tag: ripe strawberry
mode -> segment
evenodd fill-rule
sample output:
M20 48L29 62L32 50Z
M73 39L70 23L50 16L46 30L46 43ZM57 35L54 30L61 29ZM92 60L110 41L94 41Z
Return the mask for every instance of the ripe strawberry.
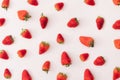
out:
M67 67L69 67L71 64L71 60L67 52L63 51L61 55L61 64Z
M94 76L93 75L89 69L85 69L84 74L84 80L94 80Z
M57 80L67 80L67 75L61 72L60 71L57 75Z
M42 70L48 73L48 72L50 68L50 61L45 61L42 67Z
M88 53L81 53L83 54L79 54L81 55L79 56L82 62L83 60L83 62L86 61L88 59L89 55Z
M114 43L115 48L120 49L120 39L116 39L115 38Z
M113 80L118 80L116 79L120 78L120 67L115 67L113 71Z
M0 58L6 60L10 59L9 58L9 57L6 51L4 50L0 50Z
M72 18L68 21L67 26L70 28L76 28L79 24L78 20L76 19L78 18Z
M94 65L99 66L100 66L104 65L105 61L105 60L102 56L98 56L94 61Z
M87 5L94 6L95 5L95 1L93 0L84 0L84 1Z
M9 45L13 44L14 41L12 35L7 35L2 41L3 44L5 45Z
M6 79L10 79L12 76L12 75L9 69L7 67L4 71L4 76Z
M20 10L16 13L18 14L18 18L21 20L23 20L28 21L28 20L31 16L29 14L27 10Z
M112 25L113 29L117 30L120 29L120 20L116 20L113 25L113 27Z
M114 4L119 6L120 4L120 0L113 0L113 2Z
M22 76L22 80L32 80L32 78L28 71L25 69L24 71L23 69Z
M43 54L44 53L48 50L50 46L49 43L48 43L44 41L42 41L39 46L39 54Z
M36 0L29 0L27 1L30 5L37 6L38 6L38 1Z
M5 22L5 18L0 18L0 28Z
M82 44L88 47L94 47L94 39L92 37L84 36L80 36L79 39Z
M56 2L54 6L57 11L63 10L62 9L64 5L64 3L62 2L58 2L57 4Z
M47 25L48 21L48 17L43 15L43 14L42 12L40 19L39 18L40 24L42 29L45 29Z
M3 0L2 3L1 7L7 10L9 6L10 1L8 0Z
M17 51L18 56L21 58L23 58L26 54L27 50L25 49L21 49Z
M64 43L64 39L62 35L62 34L59 33L57 36L57 40L56 38L57 43L62 44Z
M29 30L27 29L22 29L21 36L27 39L31 39L32 37L32 36Z
M101 30L103 26L104 22L104 18L99 16L98 16L96 20L96 22L98 30Z

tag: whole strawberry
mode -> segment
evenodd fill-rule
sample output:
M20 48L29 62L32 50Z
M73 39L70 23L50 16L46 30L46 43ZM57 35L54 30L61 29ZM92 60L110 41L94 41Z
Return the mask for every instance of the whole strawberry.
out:
M12 35L7 35L7 37L6 35L2 41L2 44L6 45L10 45L14 43L14 41Z
M115 39L114 41L114 45L116 49L120 49L120 39Z
M10 0L3 0L2 3L1 7L7 10L9 6Z
M67 26L70 28L76 28L79 24L78 20L76 19L78 18L72 18L68 21Z
M0 58L6 60L10 59L9 58L9 57L6 51L4 50L0 50Z
M96 23L98 30L101 30L103 26L104 22L104 18L99 16L98 16L96 20Z
M4 71L4 76L6 79L10 79L12 76L12 75L9 69L7 67Z
M0 28L5 22L5 18L0 18Z
M43 14L42 12L40 19L39 18L40 24L42 29L45 29L47 25L48 21L48 17L43 15Z
M93 0L84 0L84 1L87 5L94 6L95 5L95 1Z
M66 51L63 51L61 55L61 64L64 66L69 67L71 64L71 59Z
M43 65L42 66L42 70L48 73L48 72L50 68L50 61L45 61Z
M105 60L102 56L98 56L94 61L94 65L99 66L101 66L105 64Z
M113 70L113 80L118 80L116 79L120 78L120 67L115 67Z
M32 80L32 78L28 71L25 69L24 69L22 73L22 80Z
M81 55L79 56L81 61L83 61L83 62L87 60L89 56L89 54L87 53L81 53L83 54L79 54Z
M57 79L55 80L67 80L67 75L61 72L60 71L57 75Z
M30 5L37 6L38 6L38 1L36 0L29 0L27 1Z
M86 70L85 68L84 75L84 80L94 80L94 77L90 70L87 68Z
M113 0L113 2L114 4L119 6L120 4L120 0Z
M57 36L57 40L56 38L57 43L62 44L64 43L64 39L62 35L62 34L59 33Z
M62 9L64 5L64 3L62 2L57 2L57 4L56 2L54 6L57 11L63 10Z
M30 39L32 38L32 36L29 30L27 29L22 29L21 35L23 38Z
M120 29L120 20L116 20L113 25L112 24L113 29L118 30Z
M48 43L44 41L42 41L41 43L40 41L39 48L39 54L43 54L44 53L48 50L50 46L49 43Z
M28 21L28 20L31 16L29 14L27 10L20 10L16 13L18 14L18 18L21 20L23 20Z
M26 54L27 50L25 49L21 49L17 51L18 56L21 58L23 58Z

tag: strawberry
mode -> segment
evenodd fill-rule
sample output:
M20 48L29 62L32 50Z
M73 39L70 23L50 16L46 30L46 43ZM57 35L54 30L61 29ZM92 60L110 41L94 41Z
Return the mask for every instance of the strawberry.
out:
M2 3L1 7L7 10L9 6L10 1L8 0L3 0Z
M84 1L87 5L94 6L95 5L95 1L93 0L84 0Z
M38 1L36 0L29 0L27 1L30 5L37 6L38 6Z
M119 6L120 4L120 0L113 0L113 2L114 4Z
M26 54L27 50L25 49L21 49L17 51L18 56L21 58L23 58Z
M6 51L4 50L0 50L0 58L6 60L10 59L9 58L9 57Z
M76 28L79 24L78 20L76 19L78 18L72 18L68 21L67 26L70 28Z
M39 54L43 54L44 53L48 50L50 46L49 43L48 43L44 41L42 41L39 46Z
M57 4L56 2L54 6L57 11L63 10L62 9L64 5L64 3L62 2L58 2Z
M64 39L62 35L62 34L59 33L57 36L57 40L56 38L57 43L62 44L64 43Z
M86 70L85 68L84 75L84 80L94 80L94 77L90 70L87 68Z
M4 76L6 79L10 79L12 76L12 75L9 69L7 67L4 71Z
M101 30L103 26L104 22L104 18L99 16L98 16L96 20L96 22L98 30Z
M120 49L120 39L116 39L115 38L114 43L115 48Z
M113 29L117 30L120 29L120 20L116 20L113 25L112 24Z
M63 51L61 57L61 64L67 67L69 67L71 64L71 60L67 52L65 51Z
M25 68L22 73L22 80L32 80L31 76L27 70Z
M83 62L86 61L88 59L89 55L88 53L81 53L83 54L79 54L81 55L79 56L82 62L83 60Z
M105 64L105 60L102 56L98 56L94 61L94 65L99 66L101 66Z
M42 70L48 73L48 72L50 68L50 61L45 61L42 67Z
M60 71L57 75L57 80L67 80L67 75L61 72Z
M0 18L0 28L5 22L5 18Z
M27 29L22 29L21 35L23 38L30 39L32 38L32 36L29 30Z
M14 41L12 35L7 35L2 41L3 44L5 45L9 45L13 44Z
M116 79L120 78L120 67L115 67L113 71L113 80L118 80Z
M28 20L31 16L29 14L27 10L20 10L16 13L18 14L18 18L21 20L23 20L28 21Z
M40 19L39 18L40 24L42 29L45 29L47 25L48 21L48 17L43 15L43 14L42 12Z

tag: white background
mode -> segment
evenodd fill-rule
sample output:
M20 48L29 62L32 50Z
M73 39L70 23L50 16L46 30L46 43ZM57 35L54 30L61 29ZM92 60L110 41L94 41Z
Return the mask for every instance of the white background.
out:
M116 20L120 19L120 7L113 4L112 0L95 0L96 5L94 6L85 5L84 0L38 0L39 4L39 6L35 7L28 4L26 0L10 0L10 5L7 11L1 8L0 9L0 17L5 17L6 21L3 27L0 27L0 49L4 49L7 51L10 58L9 60L4 60L0 59L0 78L1 80L5 80L4 76L3 78L3 73L5 68L9 68L12 74L12 76L11 80L21 80L21 74L23 70L23 69L27 69L31 75L33 79L34 80L56 80L56 77L57 73L62 72L66 73L68 76L68 80L83 80L83 76L85 68L89 68L93 74L95 78L95 80L112 80L113 71L114 67L118 66L119 68L120 64L119 62L120 60L120 50L119 50L114 47L113 40L119 38L120 38L120 31L112 29L112 25ZM93 48L89 48L83 45L79 42L79 36L89 36L93 37L95 41L95 45ZM67 68L61 65L60 61L61 53L64 51L68 52L68 53L72 60L72 64L71 66ZM19 20L17 15L17 11L23 9L28 10L28 11L32 17L27 21L28 22ZM50 48L45 54L41 55L39 55L38 51L39 47L39 43L42 41L46 41L50 43ZM72 16L78 18L80 25L76 28L72 29L68 28L66 24ZM49 21L46 29L41 29L39 21L40 16L42 12L49 18ZM4 37L10 34L14 37L14 44L7 46L3 45L1 42ZM22 28L26 28L29 29L31 33L33 38L29 40L25 39L20 36L21 30ZM104 17L105 21L104 28L103 26L102 30L98 30L96 26L95 19L98 17L96 16L100 16ZM94 65L93 63L94 59L98 56L102 56L104 57L106 61L105 65L99 67ZM50 60L51 62L51 67L49 73L47 74L41 70L42 65L46 60ZM58 33L64 34L63 35L65 39L65 44L61 45L56 42L56 37ZM64 3L64 7L61 11L57 12L54 7L54 4L59 1L63 1ZM80 61L79 57L80 53L88 52L90 55L87 61L85 62ZM21 49L24 48L28 51L25 57L21 59L17 55L17 50ZM2 0L0 0L1 4Z

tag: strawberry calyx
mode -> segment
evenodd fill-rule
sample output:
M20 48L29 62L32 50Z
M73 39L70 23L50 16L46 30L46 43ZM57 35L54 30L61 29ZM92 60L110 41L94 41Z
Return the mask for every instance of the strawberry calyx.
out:
M91 41L90 43L90 47L94 47L94 41Z
M25 21L29 21L28 20L31 16L28 14L27 14L24 19Z

